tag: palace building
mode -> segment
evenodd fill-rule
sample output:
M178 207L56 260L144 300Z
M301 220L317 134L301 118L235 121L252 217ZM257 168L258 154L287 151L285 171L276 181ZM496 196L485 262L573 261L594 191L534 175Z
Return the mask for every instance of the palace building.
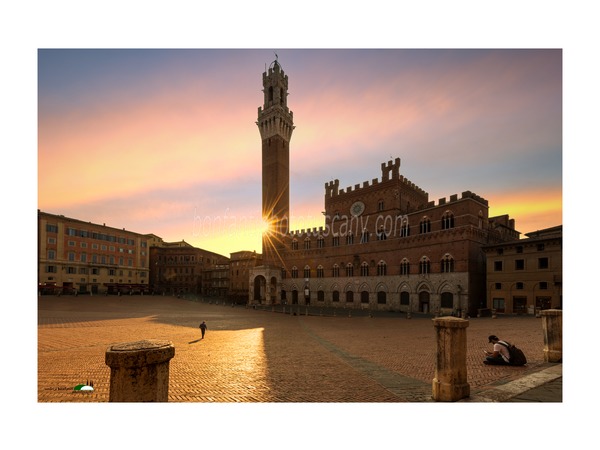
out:
M151 236L67 217L38 211L38 287L40 294L47 293L89 293L93 294L106 293L142 293L150 291L149 278L150 271L149 262L149 247Z
M477 315L477 310L486 307L486 254L482 248L520 239L513 220L506 216L488 217L489 205L486 199L468 190L433 202L426 191L401 175L399 158L381 164L381 177L343 188L338 179L324 184L325 221L322 227L290 231L289 214L289 157L291 136L294 129L293 116L287 105L288 77L276 59L262 76L264 99L263 106L258 108L258 126L262 142L262 218L271 226L263 236L262 265L254 268L250 274L248 295L250 304L304 304L339 307L465 315Z
M533 314L537 310L555 308L562 309L562 225L525 234L527 238L487 246L483 248L487 258L487 307L499 313Z

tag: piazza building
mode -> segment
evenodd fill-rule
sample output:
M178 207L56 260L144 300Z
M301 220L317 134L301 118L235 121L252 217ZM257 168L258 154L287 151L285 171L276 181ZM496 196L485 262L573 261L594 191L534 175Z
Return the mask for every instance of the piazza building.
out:
M290 142L294 127L293 114L287 106L288 77L276 59L262 76L264 98L262 106L258 108L258 126L262 143L262 217L270 225L263 237L262 264L253 268L250 273L248 296L250 304L293 304L461 315L474 315L487 306L486 275L486 254L482 248L520 239L514 220L507 215L488 217L489 205L485 198L473 192L466 191L433 201L425 190L403 176L399 158L381 163L381 177L342 187L338 179L324 184L324 222L322 226L310 229L290 230L289 216Z

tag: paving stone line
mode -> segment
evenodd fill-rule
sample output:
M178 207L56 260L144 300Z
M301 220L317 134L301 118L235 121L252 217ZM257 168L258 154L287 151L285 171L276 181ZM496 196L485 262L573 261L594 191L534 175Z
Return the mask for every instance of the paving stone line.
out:
M392 372L376 364L361 357L348 353L314 333L311 329L301 322L302 326L309 336L332 353L349 364L353 368L375 381L396 396L405 401L427 402L432 401L432 391L431 385L415 379Z

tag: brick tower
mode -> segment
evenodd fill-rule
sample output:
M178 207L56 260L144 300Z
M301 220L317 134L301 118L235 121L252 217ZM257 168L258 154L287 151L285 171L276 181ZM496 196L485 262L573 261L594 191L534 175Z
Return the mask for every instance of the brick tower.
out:
M294 127L293 122L293 114L287 106L288 86L288 79L277 60L270 64L268 71L263 73L263 84L264 102L263 106L258 108L258 116L257 125L259 129L262 141L262 218L268 225L268 229L263 235L263 256L265 264L274 263L276 259L276 250L282 246L282 236L287 234L289 230L289 144Z

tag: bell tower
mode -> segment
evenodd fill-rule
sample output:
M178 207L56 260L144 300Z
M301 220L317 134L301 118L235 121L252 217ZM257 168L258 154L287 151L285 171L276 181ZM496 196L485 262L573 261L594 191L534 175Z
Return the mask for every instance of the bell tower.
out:
M294 128L293 121L293 114L287 106L288 86L288 77L276 59L262 76L264 98L262 107L258 107L258 119L256 123L259 129L262 142L262 219L268 226L267 232L263 234L263 258L267 261L273 261L271 251L282 245L282 235L286 235L289 230L289 145Z

